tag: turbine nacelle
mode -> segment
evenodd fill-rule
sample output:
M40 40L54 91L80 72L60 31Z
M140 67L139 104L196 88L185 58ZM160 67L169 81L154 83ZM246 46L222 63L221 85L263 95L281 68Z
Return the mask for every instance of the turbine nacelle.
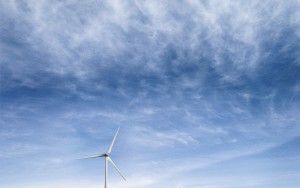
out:
M111 158L110 156L111 154L114 143L119 131L119 127L117 131L118 132L116 132L112 141L109 147L107 152L103 154L94 156L87 157L85 158L81 158L84 159L90 159L99 158L103 157L105 160L105 179L104 188L107 188L107 173L108 169L107 168L107 164L108 162L112 164L115 169L124 180L126 181L125 177L122 174L119 169Z

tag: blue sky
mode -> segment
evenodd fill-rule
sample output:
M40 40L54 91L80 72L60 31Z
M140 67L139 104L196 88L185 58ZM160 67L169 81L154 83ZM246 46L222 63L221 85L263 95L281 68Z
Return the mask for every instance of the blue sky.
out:
M115 145L113 158L128 179L126 183L110 168L109 186L117 188L177 188L181 187L202 188L297 188L300 183L300 111L299 106L300 76L300 5L296 0L276 1L163 1L36 1L0 1L0 83L0 115L0 188L68 188L94 188L103 186L103 160L79 161L73 159L106 151L116 129L120 126L120 133Z

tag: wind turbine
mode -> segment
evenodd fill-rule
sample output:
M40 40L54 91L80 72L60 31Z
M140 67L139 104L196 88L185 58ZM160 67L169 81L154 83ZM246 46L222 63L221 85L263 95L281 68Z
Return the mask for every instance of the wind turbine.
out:
M114 167L121 177L126 181L125 177L124 177L119 169L116 165L111 158L111 154L113 146L119 131L119 127L116 132L113 139L107 151L108 152L106 152L102 154L88 157L82 158L80 159L89 159L104 158L105 164L105 171L104 184L104 188L107 188L107 184L108 170L108 162L110 162Z

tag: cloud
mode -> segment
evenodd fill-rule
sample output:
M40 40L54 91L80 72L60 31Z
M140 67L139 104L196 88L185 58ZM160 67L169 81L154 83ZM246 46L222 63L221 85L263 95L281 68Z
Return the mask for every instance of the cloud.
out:
M155 147L173 147L178 144L182 144L187 145L192 144L197 142L192 136L187 133L180 131L176 130L168 131L158 131L153 129L149 127L136 127L133 133L134 137L129 141L133 144L138 145L157 148Z
M186 172L190 175L202 168L213 171L214 165L260 152L270 147L287 141L299 134L299 56L299 5L294 1L221 1L152 1L88 1L80 2L72 1L10 1L6 3L0 3L0 57L0 89L1 109L0 127L1 157L7 154L11 157L3 157L5 168L0 174L7 177L5 170L17 168L25 170L15 173L15 177L25 177L29 165L20 162L10 163L15 158L21 156L28 159L30 155L41 153L45 154L50 158L33 160L32 178L42 169L55 163L56 167L65 165L65 158L97 152L96 148L104 149L111 140L115 128L121 126L120 138L123 145L116 154L118 158L136 160L135 164L128 162L124 165L140 167L140 173L147 175L135 179L125 186L154 187L161 185L168 185L169 178ZM27 185L31 187L63 186L64 185L75 186L73 182L64 181L56 183L43 182ZM145 171L155 171L153 165L164 164L165 175L161 178ZM78 166L66 168L82 175L82 169ZM95 182L86 180L78 185L93 187ZM208 179L203 187L217 187ZM92 173L99 170L90 165L87 170ZM44 173L52 174L53 167ZM190 159L182 155L190 152ZM171 162L161 160L161 155ZM208 156L209 161L198 156ZM234 182L230 182L225 181L234 188Z
M82 81L95 76L103 70L109 70L115 66L134 70L141 69L146 72L162 73L166 71L166 63L175 69L184 62L188 62L201 67L208 61L210 66L214 68L224 81L237 82L240 76L252 74L261 66L263 57L269 53L263 44L265 40L278 41L284 31L276 27L283 18L290 16L285 25L288 29L297 26L297 22L293 21L296 16L294 12L288 12L294 5L293 0L287 3L267 1L262 4L254 1L246 5L241 2L224 1L220 7L217 0L207 3L191 1L168 4L164 2L129 2L107 1L75 2L71 1L67 3L42 1L44 2L22 2L13 1L4 5L7 10L3 15L10 21L17 19L20 24L15 30L20 29L24 34L13 30L13 34L21 34L21 40L28 49L19 52L22 57L26 51L38 52L37 56L44 54L49 56L48 60L39 60L44 62L35 62L33 67L26 72L22 79L26 78L31 83L30 77L37 72L41 71L42 66L45 71L59 75L73 75ZM33 63L17 61L18 65L27 69ZM23 73L10 67L8 71L13 71L16 76ZM272 30L271 36L264 35L268 30ZM178 11L182 6L186 7L184 11ZM7 43L1 46L7 49ZM270 7L267 12L265 7ZM11 37L12 41L17 39Z

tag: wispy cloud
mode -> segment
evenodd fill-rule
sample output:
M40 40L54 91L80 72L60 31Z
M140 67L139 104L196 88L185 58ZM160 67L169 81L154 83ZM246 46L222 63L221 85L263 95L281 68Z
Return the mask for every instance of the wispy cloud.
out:
M197 142L192 136L187 133L181 131L175 130L167 131L163 131L153 130L152 128L146 127L137 127L132 134L133 138L131 139L131 143L149 147L155 147L153 148L160 147L173 147L177 145L178 144L182 144L186 145L191 144Z
M106 148L115 129L120 126L120 146L115 155L128 170L128 175L133 179L127 184L112 183L116 187L171 187L176 185L168 183L186 172L190 178L185 178L182 183L191 187L217 187L226 184L230 187L243 187L241 182L231 181L238 176L228 177L217 164L223 165L227 163L238 169L232 162L250 157L254 166L264 166L254 155L299 136L299 49L300 45L299 3L293 0L281 1L200 1L83 1L12 1L0 3L0 91L0 159L0 176L7 179L1 185L16 187L77 187L95 187L98 181L89 179L90 175L82 172L98 173L98 166L65 161ZM247 186L259 186L255 182L276 187L267 177L272 170L283 174L291 172L267 166L265 170L257 169L244 175L248 178ZM58 183L44 181L38 174L44 169L45 176L53 177ZM18 185L11 181L11 174L21 181ZM205 178L200 169L205 169L212 178ZM74 183L72 177L82 177L82 181ZM202 178L204 184L199 184L194 175ZM22 157L30 164L14 159ZM53 174L62 174L61 181ZM57 172L53 167L61 167ZM219 182L214 183L213 177Z

